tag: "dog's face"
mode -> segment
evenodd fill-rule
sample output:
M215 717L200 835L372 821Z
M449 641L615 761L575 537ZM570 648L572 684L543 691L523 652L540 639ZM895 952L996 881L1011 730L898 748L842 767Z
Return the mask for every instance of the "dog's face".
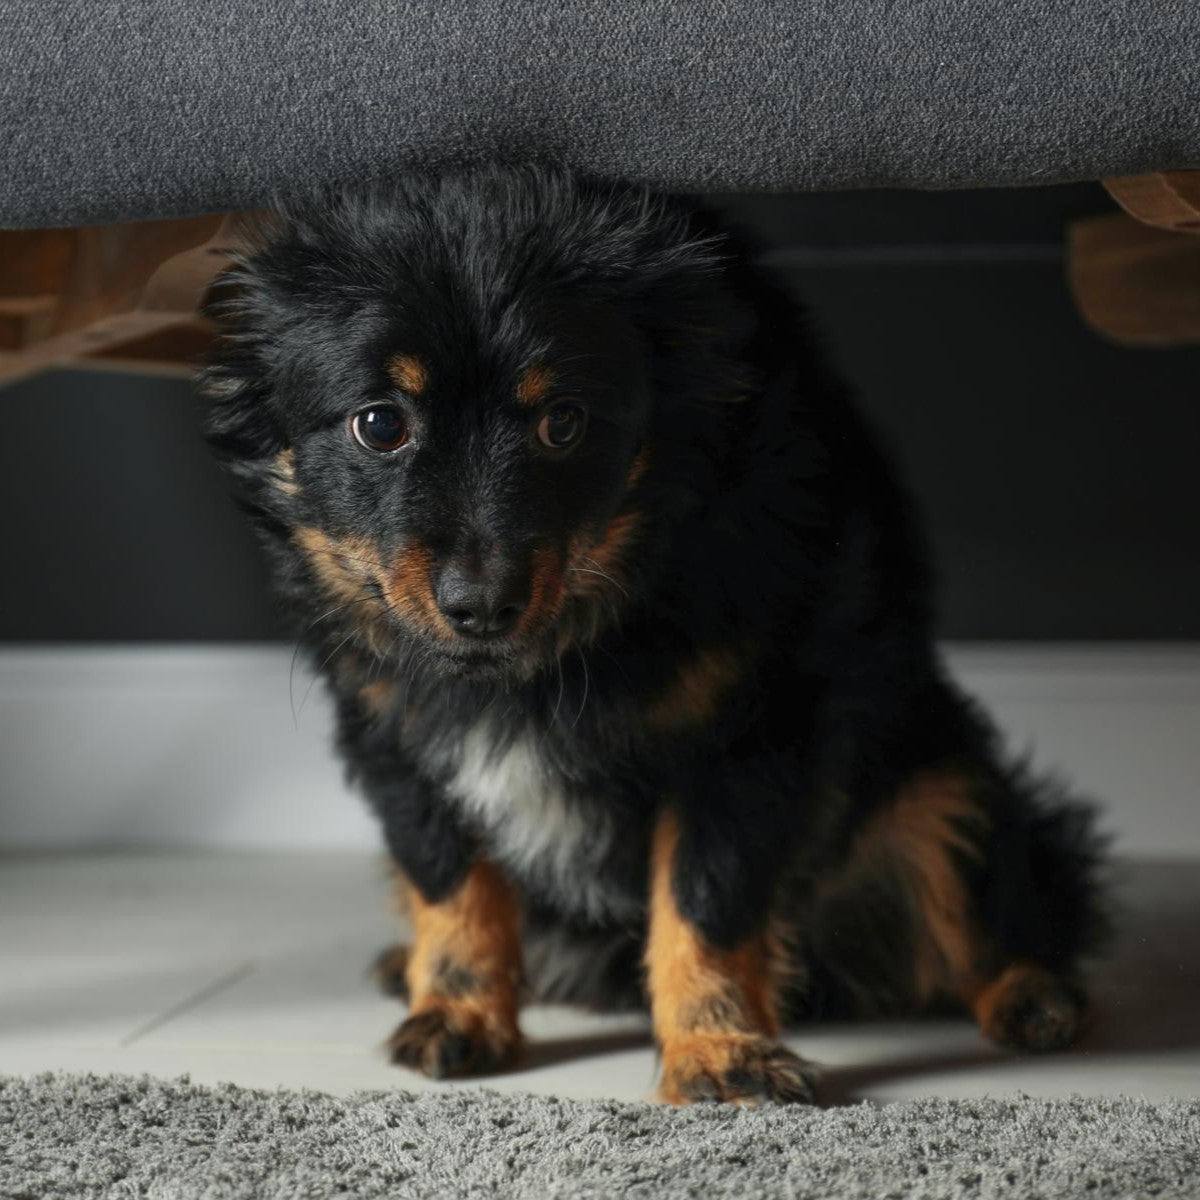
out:
M665 348L699 362L703 350L688 351L688 338L713 342L711 316L674 294L696 295L696 275L712 269L712 254L636 194L586 194L562 176L502 173L338 200L317 214L286 218L232 278L240 290L227 323L235 338L207 376L213 440L220 454L257 487L253 503L287 532L325 606L380 658L409 652L448 672L479 678L520 678L598 632L630 596L627 568L643 523L638 487L655 455L651 437L656 368Z
M479 320L471 328L430 306L364 324L389 327L384 338L346 339L336 375L312 360L289 434L291 479L309 520L294 535L333 601L356 602L378 642L387 637L413 640L447 670L477 677L519 672L559 651L563 640L579 636L578 617L610 589L609 603L619 601L623 559L637 522L631 496L641 469L648 386L636 331L617 311L568 295L549 298L519 295L505 313L505 338ZM330 345L332 330L309 329L313 345Z

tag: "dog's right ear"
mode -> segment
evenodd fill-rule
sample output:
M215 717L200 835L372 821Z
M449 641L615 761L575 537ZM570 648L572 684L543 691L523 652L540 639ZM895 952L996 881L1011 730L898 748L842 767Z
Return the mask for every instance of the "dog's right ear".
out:
M205 407L205 432L210 445L219 460L232 467L237 463L273 458L287 447L281 417L276 407L271 368L271 310L274 305L263 280L250 260L241 260L218 276L211 287L203 313L215 322L219 337L207 363L197 377L197 387Z
M276 341L279 300L251 252L245 252L213 282L203 312L215 322L219 338L196 380L206 438L215 458L236 482L237 498L243 506L261 517L282 517L296 491L289 483L291 468L286 428L278 399L274 365L279 357Z

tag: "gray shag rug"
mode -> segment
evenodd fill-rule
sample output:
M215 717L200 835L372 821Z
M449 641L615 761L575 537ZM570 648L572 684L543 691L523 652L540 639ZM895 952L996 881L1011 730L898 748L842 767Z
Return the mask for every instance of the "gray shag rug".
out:
M46 1075L30 1079L0 1078L0 1196L8 1200L99 1196L269 1200L276 1197L526 1197L531 1198L672 1197L972 1197L1197 1197L1200 1193L1200 1100L1153 1103L1131 1098L1089 1099L921 1100L880 1107L737 1109L706 1105L680 1111L647 1104L572 1101L478 1090L365 1092L343 1099L312 1092L266 1091L140 1078Z

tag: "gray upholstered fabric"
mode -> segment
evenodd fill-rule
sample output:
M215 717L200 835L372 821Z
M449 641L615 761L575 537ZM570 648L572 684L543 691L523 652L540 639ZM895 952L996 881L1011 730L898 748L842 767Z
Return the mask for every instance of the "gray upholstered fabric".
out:
M825 189L888 185L943 187L1037 183L1200 164L1200 5L1194 0L436 0L304 0L288 4L221 0L0 0L0 226L71 223L259 205L278 189L395 171L409 164L551 154L584 168L684 190Z
M0 1196L74 1199L115 1196L221 1200L333 1196L408 1198L507 1197L532 1200L671 1200L684 1197L811 1198L889 1197L899 1200L1158 1197L1163 1200L1193 1200L1200 1189L1200 1101L1153 1103L1130 1099L915 1101L884 1107L739 1109L712 1105L681 1111L649 1105L572 1101L471 1090L424 1093L363 1093L341 1100L315 1093L265 1092L113 1077L43 1077L29 1081L0 1078Z

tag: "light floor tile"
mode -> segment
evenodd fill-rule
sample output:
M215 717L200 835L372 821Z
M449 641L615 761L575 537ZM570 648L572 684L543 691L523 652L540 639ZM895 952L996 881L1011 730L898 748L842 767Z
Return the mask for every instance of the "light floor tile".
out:
M366 970L375 953L396 936L398 923L388 912L386 875L379 860L357 854L148 853L9 856L0 860L0 1071L27 1074L50 1069L130 1072L263 1087L306 1087L342 1094L358 1088L453 1088L471 1083L434 1083L388 1066L380 1047L404 1009L376 992ZM826 1069L821 1091L826 1102L883 1101L918 1096L1041 1095L1126 1093L1154 1097L1200 1095L1200 863L1141 863L1120 873L1121 934L1115 953L1094 975L1097 1017L1079 1049L1042 1059L1003 1054L986 1045L965 1019L812 1026L789 1035L788 1042ZM522 1068L486 1080L492 1088L580 1097L647 1098L653 1090L657 1062L644 1017L598 1016L542 1005L523 1014L530 1049Z

